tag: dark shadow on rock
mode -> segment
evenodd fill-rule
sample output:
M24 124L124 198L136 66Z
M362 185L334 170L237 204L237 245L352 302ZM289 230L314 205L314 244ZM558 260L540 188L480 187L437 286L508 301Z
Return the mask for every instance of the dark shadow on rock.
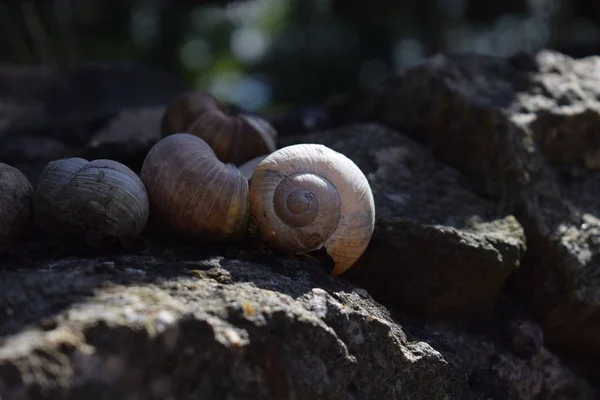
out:
M600 347L600 281L598 277L600 216L595 179L599 165L600 146L595 128L600 120L598 104L600 85L597 72L598 58L590 57L577 61L557 52L543 50L535 54L521 54L508 58L472 54L438 55L386 82L377 96L377 105L370 118L407 133L430 148L436 157L461 171L478 193L485 193L507 212L516 216L527 237L527 251L519 269L512 275L506 288L529 308L543 328L546 343L567 349L573 355L596 365Z
M99 159L108 158L122 163L139 173L148 152L156 142L162 138L161 124L165 107L160 105L152 107L128 108L121 111L91 137L87 143L76 152L77 156L88 159Z
M128 285L166 281L180 277L195 277L201 279L212 279L224 284L236 282L248 282L260 288L271 290L296 298L319 286L340 288L348 286L331 278L331 262L322 254L291 256L277 253L247 238L236 243L212 243L198 242L182 236L165 233L155 227L146 231L131 247L126 249L114 242L95 248L74 243L56 241L43 235L37 228L32 227L22 239L20 246L13 252L3 255L0 259L0 311L5 317L0 324L0 335L4 336L18 333L30 324L51 320L55 315L92 295L96 289L112 284Z
M445 322L438 319L416 319L399 313L393 308L389 308L396 320L401 321L408 338L427 342L447 359L457 359L471 370L469 377L469 386L489 399L500 400L511 399L536 398L595 399L600 393L600 388L592 382L587 382L579 369L571 362L545 343L543 331L526 309L506 293L501 293L488 318L467 322Z
M479 399L466 385L466 371L456 361L443 359L424 342L407 342L403 332L385 309L373 301L365 290L355 287L344 280L331 278L314 256L282 257L248 243L207 246L149 235L142 238L135 250L95 256L60 257L42 250L34 237L21 248L39 263L22 269L18 264L19 253L13 254L0 273L0 311L3 317L0 327L0 393L35 393L41 387L39 398L72 398L80 396L79 379L85 382L82 387L116 398L130 398L133 393L147 393L142 398L164 398L163 393L219 399L234 394L252 398L258 393L265 393L258 398L290 398L295 393L305 398L347 399L350 392L356 398L396 398L402 393L417 399L445 397ZM43 369L32 384L24 379L24 372L32 369ZM51 380L44 371L55 371L49 365L60 365L60 371L75 371L73 376L56 372ZM80 367L82 358L92 369Z

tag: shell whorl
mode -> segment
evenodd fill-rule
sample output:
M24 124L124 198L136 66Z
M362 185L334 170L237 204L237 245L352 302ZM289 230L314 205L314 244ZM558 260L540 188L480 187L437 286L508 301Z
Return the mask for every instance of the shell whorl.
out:
M240 165L254 157L273 152L276 148L275 142L277 134L274 128L265 120L259 117L235 112L227 105L208 93L197 91L183 94L173 99L165 111L162 122L163 137L173 134L182 133L188 133L203 139L212 149L220 161Z
M123 246L130 246L146 226L149 216L149 201L145 187L140 178L130 169L124 165L112 160L101 159L90 161L80 158L70 158L50 162L45 168L36 189L34 200L35 219L39 227L50 235L61 237L73 236L81 232L86 233L97 232L108 237L115 237Z
M249 187L250 197L251 229L257 232L260 238L276 248L297 253L309 252L324 247L335 264L333 275L339 275L354 264L366 249L374 229L375 209L373 196L368 181L360 169L347 157L322 145L314 144L300 144L283 148L266 157L256 168L250 179Z
M149 192L152 211L157 220L163 225L175 231L204 240L215 240L236 239L245 235L248 221L248 185L245 178L234 165L221 162L207 143L203 140L190 134L180 133L167 136L153 146L146 158L142 167L141 176Z

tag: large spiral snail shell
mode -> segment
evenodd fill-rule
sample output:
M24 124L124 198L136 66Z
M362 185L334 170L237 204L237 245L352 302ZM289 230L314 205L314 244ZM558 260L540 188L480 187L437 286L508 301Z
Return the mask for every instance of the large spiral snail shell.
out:
M126 247L131 246L145 227L149 217L149 201L146 190L140 178L130 169L124 165L115 161L102 159L90 161L82 158L69 158L49 162L43 171L35 192L34 203L35 220L38 226L49 235L58 239L69 238L84 239L86 244L101 245L105 239L115 239Z
M140 174L148 190L153 216L160 224L178 233L206 241L235 240L246 235L248 220L248 187L247 180L234 165L221 162L207 143L198 137L184 133L180 133L168 136L155 144L146 157Z
M9 250L23 232L30 220L32 213L32 208L33 188L30 182L25 175L15 168L6 164L0 163L0 254Z
M259 117L236 112L230 107L208 93L196 91L183 94L173 99L166 109L162 122L163 136L179 133L188 133L203 139L213 150L220 161L238 166L255 157L273 152L276 148L275 142L276 136L276 131L267 121Z
M261 239L276 249L293 253L305 253L324 248L335 264L331 275L338 276L352 266L365 251L374 230L375 212L374 199L368 181L360 169L347 157L325 146L317 144L300 144L285 147L271 154L259 163L249 181L251 228Z

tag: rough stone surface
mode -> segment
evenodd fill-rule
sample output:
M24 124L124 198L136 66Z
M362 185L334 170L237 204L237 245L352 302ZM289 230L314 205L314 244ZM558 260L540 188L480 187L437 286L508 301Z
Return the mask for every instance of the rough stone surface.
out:
M0 277L0 309L3 319L0 329L0 396L4 399L50 399L83 398L93 393L97 399L172 399L191 398L214 399L419 399L443 398L454 399L478 398L467 386L466 373L453 355L443 355L426 343L408 338L386 310L371 299L365 290L332 278L311 258L282 259L246 253L246 257L203 256L191 246L185 249L172 244L159 250L156 245L136 253L99 257L76 257L38 260L39 268L19 268L21 255L4 262Z
M520 399L526 400L545 399L595 399L596 395L591 386L581 377L576 374L543 345L544 338L541 327L529 319L515 319L507 321L503 327L494 326L495 329L466 330L450 326L438 326L435 332L460 355L461 359L472 371L471 381L473 385L486 393L486 388L495 388L495 391L488 392L490 398L507 400Z
M347 272L348 279L367 288L374 296L412 314L442 317L469 317L480 316L490 311L501 288L509 275L518 268L525 246L523 230L513 216L500 214L496 209L496 205L477 196L459 172L434 159L429 150L403 135L376 124L364 124L288 139L283 145L298 142L320 143L344 154L354 161L367 176L374 194L376 206L376 228L369 247L357 265Z
M575 60L547 50L534 55L519 55L506 59L474 55L437 56L386 83L378 94L378 103L370 118L409 132L416 139L429 145L437 157L460 169L479 191L493 197L507 212L516 215L524 228L528 239L526 257L511 286L533 311L543 328L548 342L569 350L571 354L588 359L600 377L598 358L600 354L600 226L600 203L598 183L598 168L600 112L600 57Z

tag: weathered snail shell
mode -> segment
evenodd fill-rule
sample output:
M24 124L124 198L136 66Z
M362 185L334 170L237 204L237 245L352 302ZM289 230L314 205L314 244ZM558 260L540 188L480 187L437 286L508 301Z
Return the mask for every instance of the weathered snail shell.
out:
M91 161L80 158L70 158L49 162L43 171L35 193L34 202L35 219L38 226L46 233L57 238L78 237L85 239L87 244L96 245L105 239L115 239L126 247L131 246L146 226L149 216L149 200L145 187L141 180L131 169L115 161L102 159Z
M268 122L258 117L234 113L230 107L224 104L208 93L202 92L191 92L180 95L171 102L165 111L162 122L163 136L179 133L188 133L203 139L213 150L220 161L227 163L232 163L237 166L257 156L273 152L276 148L275 142L276 132Z
M338 276L352 266L365 251L374 230L375 212L374 198L366 177L354 162L342 154L320 144L301 144L285 147L267 156L256 168L249 181L250 211L250 229L271 246L286 252L305 253L324 248L335 264L332 276Z
M156 143L146 156L141 172L141 177L148 190L153 216L163 225L179 233L209 241L232 240L243 237L247 231L248 217L248 184L244 177L234 165L221 162L207 143L198 137L183 133L168 136Z
M0 254L10 249L18 238L23 232L29 223L32 213L33 188L30 182L25 175L15 168L6 164L0 163Z

